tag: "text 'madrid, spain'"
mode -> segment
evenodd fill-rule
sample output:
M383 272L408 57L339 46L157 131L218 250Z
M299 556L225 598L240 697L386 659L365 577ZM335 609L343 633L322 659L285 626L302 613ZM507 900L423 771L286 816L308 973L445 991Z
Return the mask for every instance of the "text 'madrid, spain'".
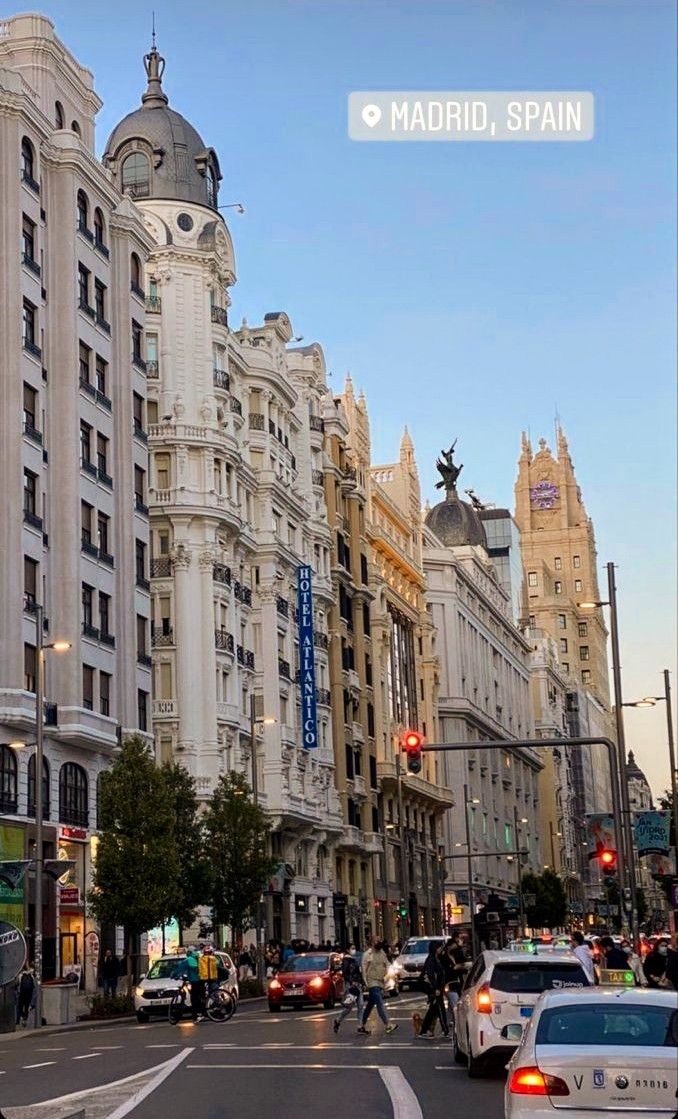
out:
M313 602L312 593L312 569L310 565L303 565L298 567L298 618L300 665L300 682L302 713L302 744L305 749L318 747L315 671Z

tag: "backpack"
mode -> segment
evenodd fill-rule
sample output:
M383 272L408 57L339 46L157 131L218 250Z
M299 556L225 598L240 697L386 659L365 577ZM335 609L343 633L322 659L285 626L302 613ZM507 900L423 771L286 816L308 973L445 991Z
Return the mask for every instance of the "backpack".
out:
M33 991L34 987L34 980L32 974L29 972L22 972L20 980L20 991L23 995Z
M351 955L344 957L342 964L342 975L347 986L362 986L362 974L355 959Z

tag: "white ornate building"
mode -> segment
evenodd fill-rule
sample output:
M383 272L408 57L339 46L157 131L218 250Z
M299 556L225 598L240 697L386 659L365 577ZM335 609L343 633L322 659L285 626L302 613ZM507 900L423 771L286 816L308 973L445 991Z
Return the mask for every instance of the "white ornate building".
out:
M328 526L323 497L321 400L326 391L324 359L320 346L288 349L293 330L285 313L268 314L260 326L232 330L228 320L229 290L236 278L233 244L218 207L219 159L184 118L170 108L161 83L164 62L155 48L144 58L148 82L140 107L115 126L103 159L117 186L132 197L154 242L141 286L146 300L145 362L148 385L154 693L153 724L159 758L178 758L195 777L201 794L209 795L220 773L233 769L250 771L251 702L256 701L259 798L273 824L273 851L281 861L269 899L268 934L317 940L333 935L331 869L333 843L342 826L333 778L334 760L329 712L327 642L316 644L319 748L302 750L299 697L296 580L300 564L314 566L315 633L327 634L326 613L331 596Z

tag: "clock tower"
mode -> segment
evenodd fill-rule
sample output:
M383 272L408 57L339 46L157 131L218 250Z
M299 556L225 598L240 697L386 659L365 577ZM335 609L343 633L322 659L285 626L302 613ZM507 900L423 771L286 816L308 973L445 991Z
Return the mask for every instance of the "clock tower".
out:
M565 674L595 696L605 709L609 710L609 686L607 652L607 633L601 609L581 609L580 603L601 600L597 572L597 555L593 524L586 512L563 430L558 425L555 457L543 438L535 455L527 436L523 434L517 481L515 486L516 520L520 530L522 555L527 581L527 612L530 627L542 630L554 639L558 647L561 666Z

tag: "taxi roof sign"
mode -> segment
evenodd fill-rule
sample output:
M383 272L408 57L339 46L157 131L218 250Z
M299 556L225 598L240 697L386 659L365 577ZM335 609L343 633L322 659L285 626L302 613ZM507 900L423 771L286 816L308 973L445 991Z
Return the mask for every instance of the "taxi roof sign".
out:
M528 954L536 954L536 946L529 940L527 941L513 941L509 947L512 952Z
M635 986L635 975L633 971L628 969L599 969L600 986Z

